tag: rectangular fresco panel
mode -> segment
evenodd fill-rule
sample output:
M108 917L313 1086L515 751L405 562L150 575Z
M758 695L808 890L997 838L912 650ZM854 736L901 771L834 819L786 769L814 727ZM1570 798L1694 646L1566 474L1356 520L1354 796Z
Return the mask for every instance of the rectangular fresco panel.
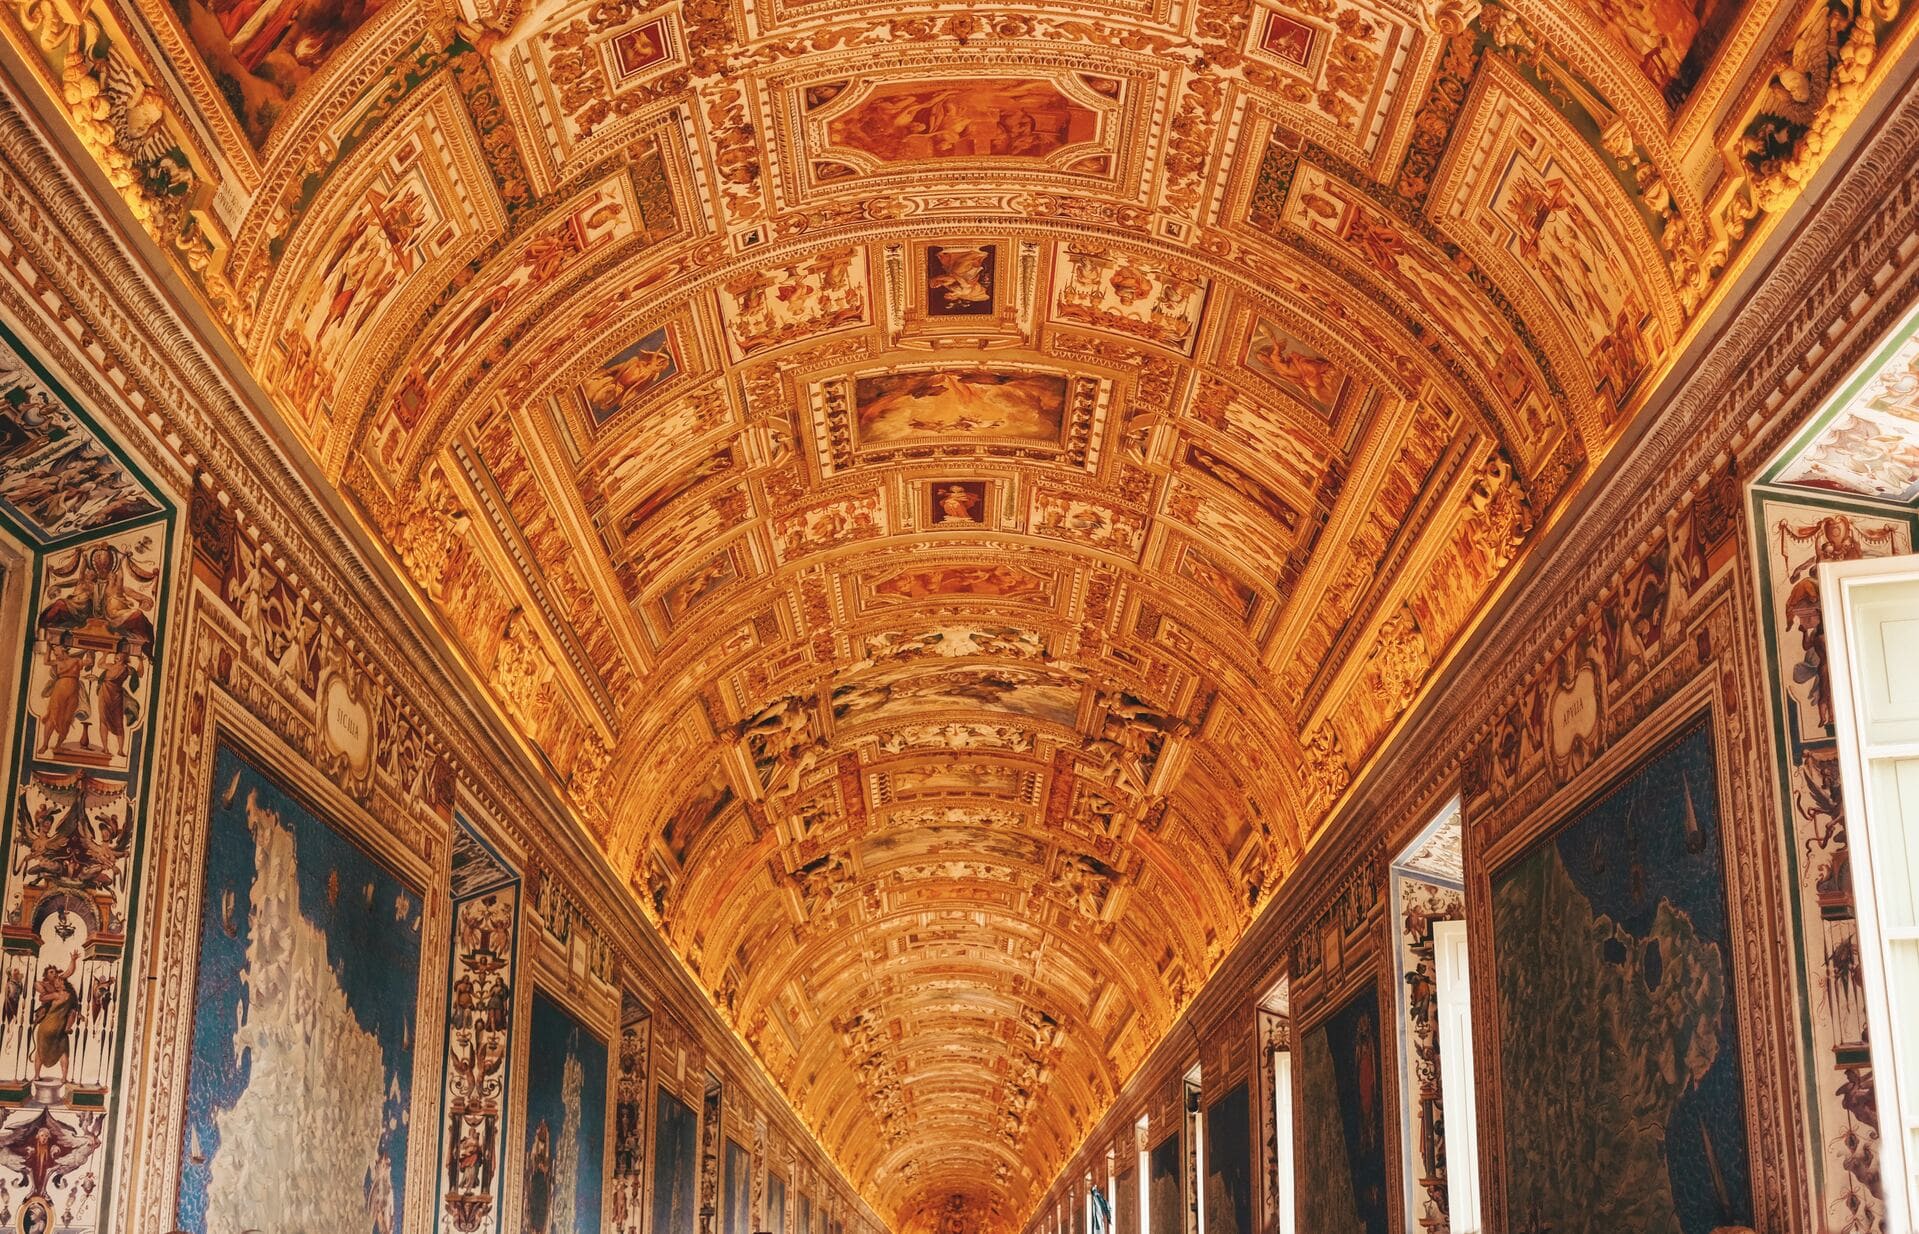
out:
M866 251L856 246L820 253L798 264L749 271L725 283L718 293L718 303L729 346L736 359L827 331L863 324L867 320Z
M657 1091L652 1216L651 1234L697 1234L696 1187L698 1164L698 1124L696 1111L660 1086Z
M766 1212L763 1228L771 1234L784 1234L786 1226L786 1182L780 1175L769 1171L766 1188Z
M652 1019L644 1004L631 994L623 994L615 1092L612 1200L612 1234L638 1234L643 1229L648 1065L652 1044Z
M681 371L670 326L662 325L621 350L585 379L580 386L581 397L596 427L604 424L622 411L642 403L652 392L671 381Z
M813 1206L811 1196L805 1193L800 1193L798 1201L798 1217L797 1234L813 1234Z
M1068 378L1057 374L966 369L941 369L860 377L854 387L856 442L860 448L912 444L934 437L1013 441L1056 446L1061 443L1066 410Z
M1099 136L1100 112L1066 96L1054 81L1011 77L940 80L885 84L874 88L826 125L831 145L858 150L885 163L903 163L959 157L1045 158L1069 146L1093 141Z
M529 1031L528 1080L523 1163L522 1234L600 1234L606 1137L608 1054L606 1043L549 996L535 990Z
M1053 317L1057 321L1104 330L1189 354L1196 337L1209 284L1207 279L1152 262L1135 259L1097 242L1060 244L1055 258Z
M421 898L386 868L288 793L242 753L222 741L215 754L180 1174L176 1225L191 1234L238 1234L250 1230L402 1230L421 943Z
M44 557L40 568L42 604L35 622L35 653L30 669L27 710L33 721L31 752L35 760L120 772L136 765L144 733L164 569L164 533L158 528L136 528Z
M1652 756L1527 852L1495 873L1492 892L1499 1033L1505 1101L1505 1166L1508 1213L1515 1229L1611 1229L1696 1234L1753 1222L1718 807L1712 732L1704 720Z
M1251 1156L1252 1143L1249 1089L1243 1081L1206 1110L1206 1128L1207 1234L1253 1234Z
M173 0L174 10L219 91L255 147L263 146L271 129L299 89L381 6L381 0L267 0L260 4L234 3L229 0Z
M747 1148L729 1138L725 1143L724 1160L724 1200L723 1229L726 1234L753 1234L752 1213L752 1167L751 1156Z
M1588 0L1580 6L1612 41L1635 58L1646 76L1675 110L1684 104L1706 71L1742 6L1725 0L1625 0L1608 4Z
M1149 1157L1149 1228L1154 1231L1175 1233L1184 1229L1183 1214L1185 1207L1181 1191L1180 1136L1175 1132L1167 1136L1151 1149Z
M1114 1234L1139 1234L1139 1215L1140 1209L1139 1180L1136 1167L1129 1167L1116 1175L1114 1186Z
M1292 394L1323 415L1332 415L1346 380L1345 374L1329 359L1282 328L1263 318L1255 318L1243 360L1248 369Z
M499 1157L503 1149L514 999L512 986L519 901L519 886L461 822L455 824L454 888L484 886L488 888L456 901L443 1096L446 1157L439 1208L446 1228L468 1234L494 1223L502 1176Z
M0 505L24 531L44 541L158 513L161 506L66 404L65 399L11 343L11 336L0 330Z
M1301 1180L1311 1180L1299 1192L1299 1228L1322 1234L1388 1234L1388 1197L1385 1160L1386 1113L1383 1102L1378 998L1371 987L1305 1034L1299 1048L1301 1103L1299 1114L1298 1168Z
M975 244L931 244L924 249L927 315L934 317L986 316L993 313L996 301L997 243Z

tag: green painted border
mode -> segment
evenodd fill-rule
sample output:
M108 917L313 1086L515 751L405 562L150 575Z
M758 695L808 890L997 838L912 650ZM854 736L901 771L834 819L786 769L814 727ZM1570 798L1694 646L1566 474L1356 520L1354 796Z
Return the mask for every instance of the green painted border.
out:
M1808 1133L1814 1195L1821 1215L1837 1197L1826 1195L1824 1176L1826 1135L1820 1117L1822 1093L1818 1084L1825 1074L1813 1045L1809 964L1806 958L1806 927L1802 905L1801 863L1792 814L1791 768L1792 748L1778 668L1780 662L1779 635L1774 613L1770 546L1763 511L1767 502L1781 502L1833 512L1904 521L1915 540L1919 542L1919 511L1896 504L1781 485L1765 486L1755 481L1747 486L1750 550L1754 556L1756 601L1759 607L1762 665L1774 745L1768 757L1776 794L1773 803L1775 823L1784 842L1793 974ZM1804 438L1831 420L1853 393L1881 368L1888 353L1919 332L1919 313L1917 309L1836 399L1795 438L1791 450L1782 453L1766 474L1774 474L1802 448Z
M45 562L48 555L148 528L159 532L163 573L157 601L154 637L149 653L149 675L154 690L148 701L147 729L137 770L130 762L125 776L129 790L140 794L133 804L134 841L129 856L124 949L119 974L119 1004L114 1043L114 1060L106 1103L106 1132L101 1144L101 1181L98 1212L103 1220L112 1213L115 1175L112 1167L122 1130L131 1010L135 997L135 962L142 925L140 915L159 729L156 719L164 693L163 659L173 589L175 509L162 498L163 511L144 522L123 524L42 549L32 557L32 579L23 613L22 677L16 696L15 744L9 756L9 784L17 792L21 776L36 763L27 751L28 727L25 723L35 647L35 621L40 607ZM16 818L10 807L0 822L0 853L10 853Z
M130 1050L128 1038L137 974L134 964L143 923L139 912L143 893L154 771L157 762L160 704L165 694L164 656L173 599L178 506L112 434L106 432L7 321L0 319L0 337L107 452L145 489L159 508L157 512L52 539L22 525L6 509L0 507L0 523L15 533L29 552L31 577L22 611L21 678L15 695L15 743L8 755L8 785L16 794L21 777L35 762L28 751L26 718L46 560L52 554L149 528L160 538L162 575L155 608L154 635L148 656L151 687L143 746L137 769L130 760L125 783L140 795L133 803L134 840L129 854L125 931L112 1067L106 1105L106 1130L100 1149L99 1229L113 1212L116 1159L124 1121L124 1098ZM10 853L16 816L10 806L0 820L0 853Z

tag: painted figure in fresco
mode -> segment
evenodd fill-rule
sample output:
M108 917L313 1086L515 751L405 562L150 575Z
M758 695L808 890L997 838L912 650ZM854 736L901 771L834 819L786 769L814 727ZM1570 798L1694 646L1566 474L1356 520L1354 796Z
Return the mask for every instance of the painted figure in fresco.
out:
M1609 32L1636 55L1646 76L1664 90L1677 77L1701 28L1701 11L1711 6L1695 0L1598 0L1591 8Z
M385 189L370 187L330 246L331 253L314 287L278 341L285 358L277 383L283 394L302 407L330 402L345 354L364 327L418 266L433 216L424 191L416 184L404 183Z
M943 490L940 496L941 521L976 522L977 518L972 512L974 507L980 502L978 496L960 485L952 485Z
M393 1234L397 1217L397 1203L393 1185L393 1162L384 1146L379 1152L374 1166L369 1173L365 1186L366 1209L373 1234Z
M1071 143L1091 138L1098 120L1093 111L1064 97L1051 81L990 79L981 81L928 83L883 87L828 125L833 144L858 148L889 162L956 157L1044 157Z
M490 1192L495 1169L494 1120L492 1116L467 1115L460 1118L460 1128L452 1149L450 1167L453 1188L468 1194Z
M134 657L124 650L102 655L95 672L97 701L102 745L109 757L128 754L127 731L130 723L137 722L139 715L138 691L141 679Z
M490 1080L505 1063L505 1037L499 1032L475 1031L460 1035L470 1039L463 1053L458 1044L451 1049L449 1064L455 1078L468 1094L482 1093L491 1087Z
M927 285L930 312L943 315L957 315L983 312L989 309L993 298L992 285L994 250L987 246L936 246L928 249L929 269Z
M0 500L6 501L51 538L157 511L158 507L100 442L61 404L26 363L5 343L0 341L0 462Z
M108 1026L115 995L117 979L111 974L97 974L91 979L87 1004L87 1016L95 1027L103 1029Z
M678 372L670 337L663 329L646 337L624 351L582 383L582 392L596 421L603 422L640 400L655 387Z
M1004 373L981 370L936 370L860 378L855 384L856 417L862 446L908 441L922 434L964 435L988 433L1037 441L1057 441L1064 418L1067 387L1066 378L1050 374Z
M161 568L144 566L132 556L150 546L143 538L131 552L114 544L99 544L77 549L65 560L50 563L47 569L51 598L41 611L38 622L41 630L70 630L88 626L130 642L151 645L154 632L148 615L155 603L155 595L144 588L158 581Z
M1811 546L1812 556L1791 566L1785 576L1791 586L1784 604L1786 629L1800 633L1801 659L1791 668L1792 681L1802 686L1822 728L1830 729L1833 723L1832 704L1827 674L1825 638L1816 573L1819 563L1856 561L1866 554L1861 534L1883 547L1891 545L1894 536L1890 529L1860 531L1850 520L1834 514L1801 527L1782 521L1775 526L1781 551L1794 544Z
M390 196L370 189L364 204L321 273L327 291L325 312L309 339L316 350L337 351L337 345L329 345L329 335L341 329L348 339L356 335L370 312L413 266L412 246L416 235L426 223L426 206L418 192L410 188Z
M727 283L723 300L729 333L742 354L787 342L806 333L828 329L859 320L864 315L863 268L859 250L850 248L825 252L805 262L768 271L755 271Z
M33 1052L37 1078L57 1066L63 1085L68 1081L70 1063L70 1034L81 1013L80 998L71 978L79 963L77 952L65 969L50 963L42 972L36 983L35 992L38 1001L31 1020Z
M585 205L527 243L516 263L459 315L432 346L422 354L417 368L403 382L403 397L397 400L401 428L408 431L416 426L419 413L438 391L440 377L484 329L511 307L553 281L574 261L613 234L624 215L623 202L603 196L604 189Z
M86 795L84 782L69 802L53 801L30 813L24 788L20 795L21 842L27 850L20 862L29 885L56 883L93 890L110 888L116 876L122 845L131 834L104 815L89 817L85 807Z
M553 1198L553 1166L550 1127L543 1120L536 1128L527 1166L524 1208L523 1234L547 1234L551 1217Z
M48 646L42 656L50 677L41 690L46 702L36 754L48 754L63 745L83 707L85 694L83 675L93 658L91 654L55 643Z
M27 1189L28 1198L22 1206L19 1229L48 1234L53 1230L53 1211L47 1197L50 1185L72 1175L99 1150L104 1133L105 1114L66 1112L57 1117L52 1109L43 1107L36 1117L0 1131L0 1169Z
M1265 49L1284 60L1301 67L1309 65L1317 31L1316 27L1270 12L1262 44Z
M105 524L149 512L156 508L113 457L96 442L78 434L54 441L32 458L31 464L0 473L0 495L48 531L58 533Z
M1120 256L1102 244L1072 244L1063 250L1056 276L1055 312L1062 320L1080 322L1149 339L1162 345L1184 347L1195 329L1198 304L1205 284L1165 267Z
M1377 1150L1377 1140L1383 1121L1380 1105L1379 1053L1372 1017L1364 1016L1357 1020L1352 1048L1352 1064L1361 1115L1360 1126L1362 1150L1369 1153Z
M1332 361L1306 348L1265 321L1255 323L1247 355L1249 365L1283 383L1296 386L1316 404L1324 408L1330 406L1338 394L1343 377Z

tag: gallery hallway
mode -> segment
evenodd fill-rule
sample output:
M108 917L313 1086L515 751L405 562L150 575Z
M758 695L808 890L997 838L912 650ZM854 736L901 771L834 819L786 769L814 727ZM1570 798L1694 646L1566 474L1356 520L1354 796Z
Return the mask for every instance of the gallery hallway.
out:
M1919 1229L1919 749L1919 25L1912 0L765 0L11 0L0 7L0 1234L1915 1234Z

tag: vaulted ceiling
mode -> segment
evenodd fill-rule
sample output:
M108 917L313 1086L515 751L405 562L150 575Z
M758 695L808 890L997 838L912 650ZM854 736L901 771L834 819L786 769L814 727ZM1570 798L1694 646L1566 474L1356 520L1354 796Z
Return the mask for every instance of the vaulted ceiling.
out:
M987 1229L1010 1227L1251 920L1546 523L1592 470L1867 94L1874 58L1905 46L1891 10L1667 0L1107 0L980 7L809 0L386 0L93 0L86 27L21 9L81 135L206 304L296 435L416 587L419 600L713 998L873 1203L903 1231L935 1228L955 1210Z

